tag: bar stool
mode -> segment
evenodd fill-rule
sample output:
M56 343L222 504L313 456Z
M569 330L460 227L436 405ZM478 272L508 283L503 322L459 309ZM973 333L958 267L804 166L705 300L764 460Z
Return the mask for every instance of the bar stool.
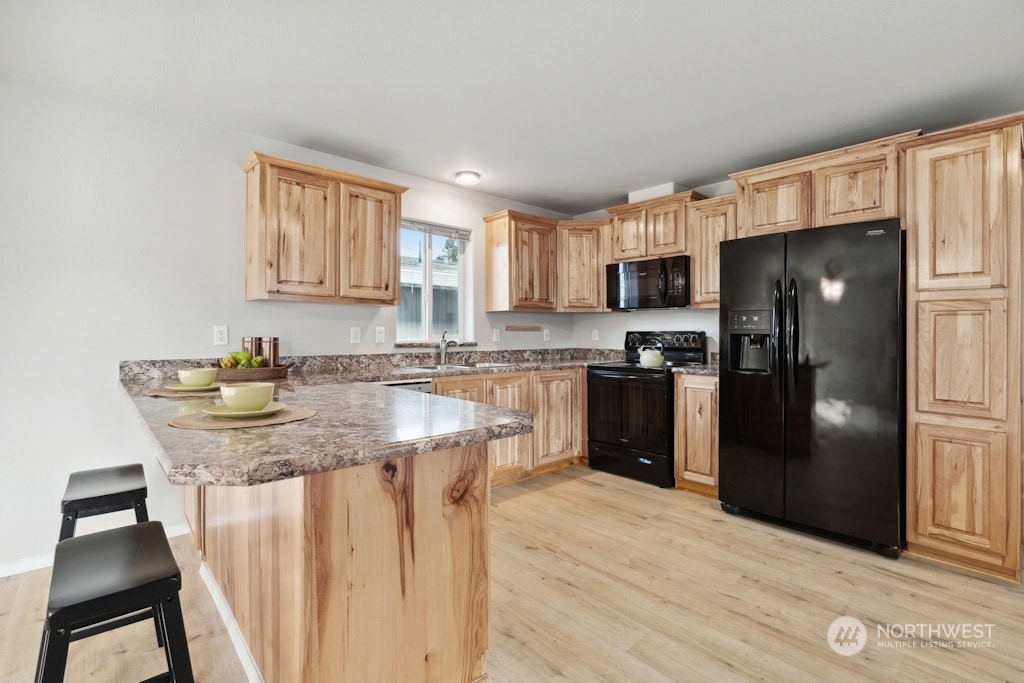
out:
M73 538L78 518L86 517L134 508L137 522L149 521L146 503L147 487L142 464L132 464L74 472L70 475L65 493L61 503L62 522L59 540Z
M143 683L194 683L180 603L181 575L160 522L142 522L137 524L72 538L59 542L56 547L45 620L35 678L36 683L59 683L64 680L69 643L152 617L163 636L168 671Z

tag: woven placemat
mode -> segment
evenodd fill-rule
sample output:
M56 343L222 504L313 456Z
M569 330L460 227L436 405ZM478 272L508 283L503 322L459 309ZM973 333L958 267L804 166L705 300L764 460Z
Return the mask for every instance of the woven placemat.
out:
M173 427L188 429L221 430L282 424L307 419L316 415L316 411L311 409L286 407L276 414L264 417L244 419L234 419L220 418L201 412L192 413L176 417L170 420L168 424Z
M217 391L212 390L194 391L178 391L163 389L156 389L146 392L147 396L155 397L174 398L187 398L206 397L213 399L220 398L219 387Z

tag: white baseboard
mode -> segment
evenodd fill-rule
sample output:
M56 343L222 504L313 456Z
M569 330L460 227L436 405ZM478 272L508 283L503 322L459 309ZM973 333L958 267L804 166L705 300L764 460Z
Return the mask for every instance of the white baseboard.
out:
M199 574L207 588L233 644L249 683L265 683L262 675L245 641L242 633L230 609L222 592L205 562L201 562L199 568Z
M13 562L0 565L0 578L11 576L52 566L53 560L53 552L46 554L17 560ZM165 533L168 538L189 534L190 530L187 524L180 524L165 528Z

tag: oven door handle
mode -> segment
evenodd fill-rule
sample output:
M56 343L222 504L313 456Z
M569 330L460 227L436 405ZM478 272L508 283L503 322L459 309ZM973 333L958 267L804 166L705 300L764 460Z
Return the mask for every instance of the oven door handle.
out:
M664 382L665 374L629 374L614 372L588 370L589 373L603 378L616 379L624 379L659 382Z

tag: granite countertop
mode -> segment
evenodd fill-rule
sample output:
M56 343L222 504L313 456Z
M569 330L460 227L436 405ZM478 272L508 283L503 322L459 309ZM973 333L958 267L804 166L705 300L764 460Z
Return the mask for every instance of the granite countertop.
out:
M292 406L316 409L317 415L309 419L279 425L219 430L196 430L171 427L167 422L176 416L200 410L214 403L216 393L210 398L156 398L145 394L171 380L122 381L122 386L157 443L157 456L171 484L246 486L366 464L532 432L532 413L371 384L345 382L336 376L298 375L278 381L274 399Z
M673 368L672 373L677 374L697 375L706 376L719 376L719 365L717 364L709 364L689 366L682 366Z

